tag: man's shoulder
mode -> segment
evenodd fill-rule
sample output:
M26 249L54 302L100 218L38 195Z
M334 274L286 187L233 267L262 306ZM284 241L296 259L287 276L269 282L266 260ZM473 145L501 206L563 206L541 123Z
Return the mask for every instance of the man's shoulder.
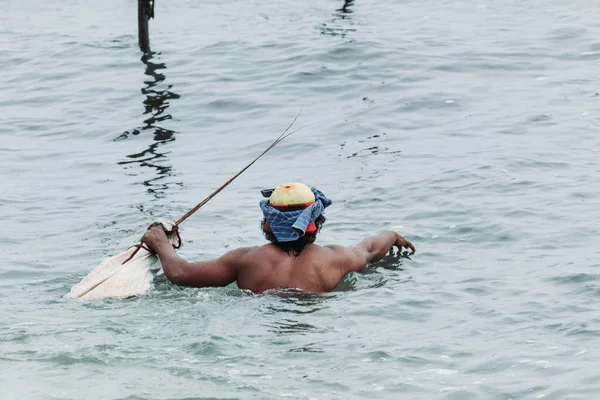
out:
M247 256L258 249L258 247L241 247L229 251L222 255L220 258L225 261L230 261L239 260L239 259Z
M247 259L250 257L263 257L267 255L280 251L277 247L271 244L265 244L265 245L246 247L237 248L225 254L238 259Z
M350 246L340 245L329 245L325 246L331 253L336 258L341 262L345 264L346 263L354 263L358 259L362 259L362 255L360 249L355 245Z
M350 257L353 257L354 253L351 247L336 244L332 244L320 246L313 244L311 247L311 251L314 256L324 259L329 260L329 262L343 262Z
M332 244L333 245L328 245L322 247L327 250L338 254L343 254L351 250L351 248L347 246L342 245Z

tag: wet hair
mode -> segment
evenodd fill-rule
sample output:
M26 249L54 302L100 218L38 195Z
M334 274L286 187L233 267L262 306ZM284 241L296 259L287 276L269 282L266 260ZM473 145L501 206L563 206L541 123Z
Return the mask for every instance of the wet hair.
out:
M261 220L261 229L266 239L279 248L291 256L298 256L306 245L314 243L317 235L321 229L326 219L324 215L321 215L314 221L317 228L315 232L306 234L297 240L288 242L278 242L275 236L272 232L265 232L264 228L266 219Z

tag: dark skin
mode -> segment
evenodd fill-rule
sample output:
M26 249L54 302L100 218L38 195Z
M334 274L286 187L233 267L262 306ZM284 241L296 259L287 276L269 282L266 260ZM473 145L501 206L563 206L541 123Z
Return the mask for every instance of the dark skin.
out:
M293 288L308 292L327 292L333 290L346 274L353 271L361 271L369 264L380 260L396 246L399 250L403 247L416 251L415 247L411 243L395 232L390 231L366 238L354 246L342 246L338 245L322 246L311 244L307 245L298 256L291 256L273 244L233 250L214 260L189 262L178 256L161 227L157 226L148 230L141 239L160 259L166 276L174 285L193 287L222 287L236 281L239 288L258 293L273 289Z

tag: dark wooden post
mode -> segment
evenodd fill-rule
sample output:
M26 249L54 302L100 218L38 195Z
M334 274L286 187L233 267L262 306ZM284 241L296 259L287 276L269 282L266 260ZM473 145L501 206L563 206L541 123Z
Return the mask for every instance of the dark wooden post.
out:
M141 51L145 53L150 52L150 46L149 33L148 29L149 25L148 23L149 19L154 17L154 4L155 0L138 0L138 30L139 46Z

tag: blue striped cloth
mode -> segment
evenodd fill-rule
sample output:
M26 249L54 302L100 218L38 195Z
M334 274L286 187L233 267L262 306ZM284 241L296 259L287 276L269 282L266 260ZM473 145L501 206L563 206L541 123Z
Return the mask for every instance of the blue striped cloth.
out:
M282 211L278 210L269 204L269 200L261 200L260 207L266 220L269 222L271 229L278 242L284 242L295 241L304 235L308 226L318 218L323 213L325 208L332 204L331 200L327 198L324 194L315 188L310 188L315 196L315 203L302 210L290 211ZM269 197L275 189L268 189L261 192L264 197Z

